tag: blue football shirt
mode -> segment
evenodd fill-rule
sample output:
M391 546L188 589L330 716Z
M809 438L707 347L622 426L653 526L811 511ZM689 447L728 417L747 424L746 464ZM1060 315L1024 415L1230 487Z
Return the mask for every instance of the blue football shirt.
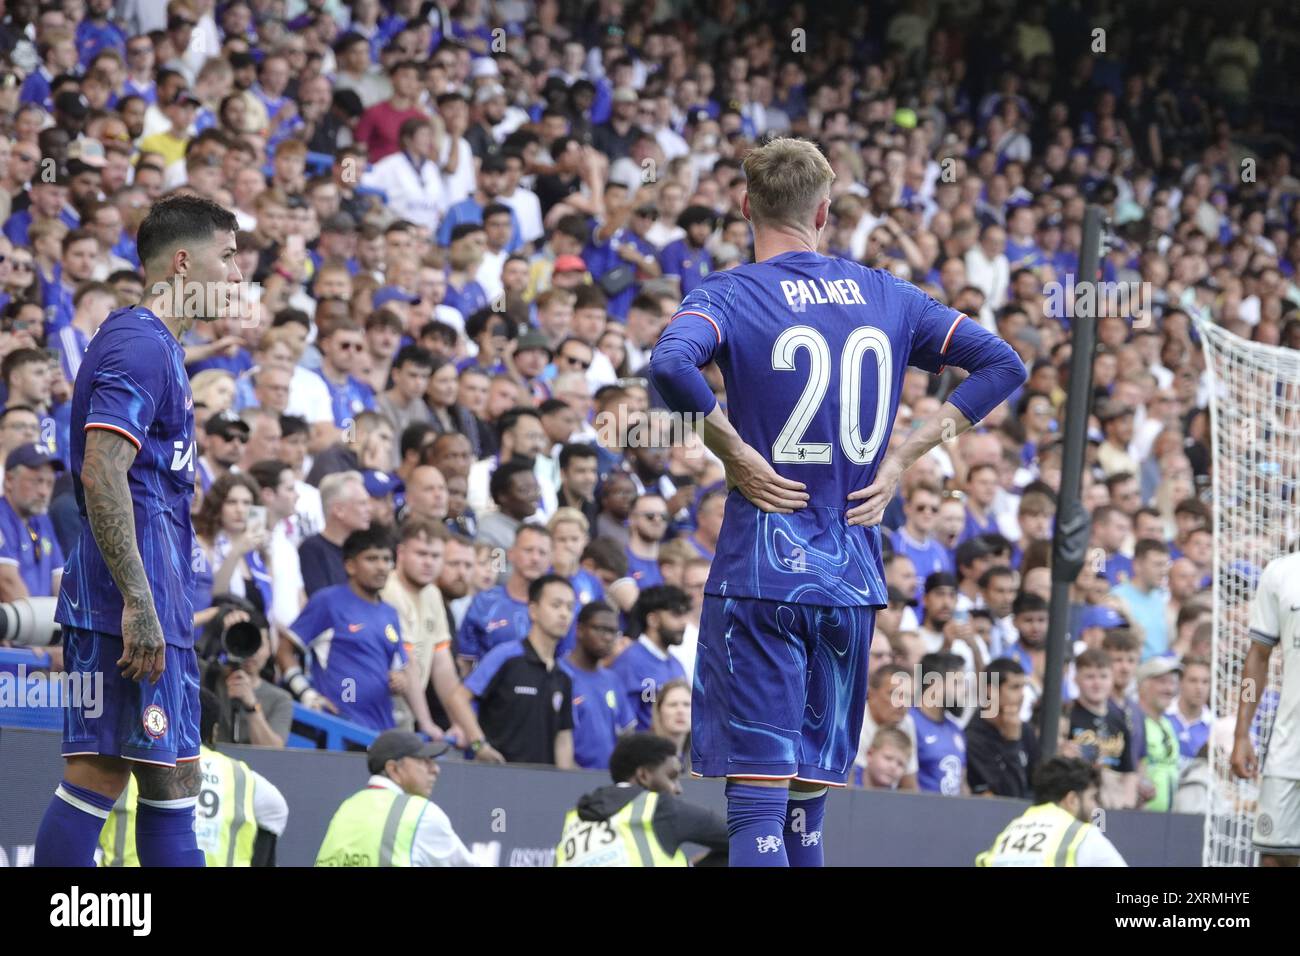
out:
M629 705L620 681L610 670L601 667L589 672L576 666L566 657L557 659L559 666L571 677L573 688L572 705L575 760L578 766L588 769L606 769L618 736L636 724L636 716Z
M179 343L153 312L139 306L113 311L90 341L75 383L71 405L71 466L82 529L68 556L55 618L62 625L120 635L123 602L88 524L81 474L87 430L101 427L126 437L138 450L128 474L138 546L166 643L182 648L193 647L192 594L194 583L190 506L194 491L194 426L193 401Z
M322 589L312 596L290 629L310 651L310 674L313 687L334 703L344 718L380 732L395 726L388 674L407 665L408 656L401 638L399 618L395 609L382 601L370 602L357 595L348 584Z
M964 733L956 720L947 713L943 714L941 723L932 721L918 708L912 708L911 712L915 724L918 768L917 785L919 790L939 793L949 796L960 795L966 767L966 754Z
M722 535L706 588L709 594L831 606L883 606L887 603L878 527L847 526L848 495L871 484L888 445L907 365L938 373L953 356L962 329L962 359L974 366L1006 345L976 323L887 272L809 252L792 252L709 276L687 296L655 348L656 360L665 346L678 347L698 367L713 358L721 369L729 399L728 416L742 439L770 461L779 474L805 484L810 504L794 514L763 513L735 490L727 497ZM973 421L983 417L980 409L961 408Z
M637 730L648 730L652 728L653 704L659 690L670 680L687 678L680 662L672 655L663 653L651 646L649 640L643 637L626 648L607 668L619 679L627 705L635 716Z

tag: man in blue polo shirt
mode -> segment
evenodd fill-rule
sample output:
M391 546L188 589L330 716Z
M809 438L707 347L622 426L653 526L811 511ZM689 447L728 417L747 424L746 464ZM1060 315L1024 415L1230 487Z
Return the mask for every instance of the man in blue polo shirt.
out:
M633 627L640 626L640 637L609 665L610 670L619 678L625 699L636 715L636 730L647 730L652 727L653 705L659 690L668 681L687 676L680 662L669 653L669 648L682 643L690 607L689 597L681 589L668 585L659 585L642 590L631 612Z
M289 630L309 654L311 689L326 699L303 699L306 705L330 710L369 729L382 732L395 726L391 693L401 693L409 700L413 714L420 711L413 701L423 690L406 681L404 671L408 658L401 636L398 613L379 596L393 568L394 556L392 541L385 530L377 527L351 533L343 544L343 557L349 583L317 590ZM430 723L417 729L440 740L441 731Z
M558 664L557 647L572 627L575 597L571 583L559 575L545 574L531 583L528 590L528 610L531 626L525 639L494 647L455 693L454 711L476 700L478 720L484 736L468 743L475 754L490 745L508 762L551 764L562 769L574 768L573 683L568 673Z
M0 600L11 601L26 597L49 597L57 595L63 572L64 557L51 521L47 514L57 472L65 470L63 463L44 448L35 444L24 444L10 452L5 461L4 494L0 501Z
M576 647L559 663L573 682L574 759L578 766L588 769L606 769L618 737L635 726L636 720L618 679L611 670L602 667L602 663L610 654L619 631L617 615L611 607L599 601L586 604L578 614Z

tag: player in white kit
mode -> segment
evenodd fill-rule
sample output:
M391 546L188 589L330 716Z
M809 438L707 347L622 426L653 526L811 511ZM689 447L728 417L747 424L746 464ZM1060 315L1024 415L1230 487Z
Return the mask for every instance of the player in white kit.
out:
M1296 866L1300 859L1300 552L1270 561L1261 576L1249 620L1252 643L1244 664L1231 763L1232 772L1238 777L1251 778L1260 772L1259 759L1248 735L1263 688L1267 687L1269 657L1280 644L1283 656L1283 683L1262 768L1254 841L1263 866Z

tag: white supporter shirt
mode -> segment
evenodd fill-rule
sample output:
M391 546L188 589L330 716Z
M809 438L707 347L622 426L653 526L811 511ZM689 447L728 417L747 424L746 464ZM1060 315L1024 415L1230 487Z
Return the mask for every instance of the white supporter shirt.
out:
M424 161L418 170L406 153L399 151L380 160L362 176L362 185L383 191L387 200L387 208L400 217L428 229L431 234L435 232L449 204L448 191L437 166L430 160Z
M305 587L297 547L291 539L292 519L277 523L271 534L270 551L270 570L274 584L272 591L273 598L270 617L272 621L287 628L298 616L302 608L298 598Z
M445 812L435 804L426 800L426 805L417 823L416 833L411 848L411 865L417 867L477 867L482 865L471 853L454 831ZM382 788L399 793L405 792L395 782L383 775L372 775L368 782L368 787Z
M444 210L474 193L477 184L475 162L472 150L465 138L461 137L456 140L459 152L458 163L455 173L442 176L444 196ZM439 167L445 166L450 156L450 139L445 136L438 160Z
M284 414L302 418L310 424L327 421L333 422L332 402L328 388L320 375L299 365L295 366L291 378L289 400Z
M1300 781L1300 612L1300 553L1293 553L1269 562L1262 573L1250 613L1249 626L1251 639L1273 648L1280 644L1282 655L1282 687L1262 771L1263 776Z
M509 196L502 195L498 197L499 201L509 206L514 212L519 225L521 240L525 243L536 242L544 236L543 219L538 198L535 193L520 186Z

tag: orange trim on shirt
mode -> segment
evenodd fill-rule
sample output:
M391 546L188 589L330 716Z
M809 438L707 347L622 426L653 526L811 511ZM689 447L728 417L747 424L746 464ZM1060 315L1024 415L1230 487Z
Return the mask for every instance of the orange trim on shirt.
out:
M128 432L118 427L106 424L92 422L85 425L84 430L88 431L92 429L102 429L117 433L127 438L136 447L138 452L142 448L141 443L132 435Z
M963 319L968 317L964 314L959 314L953 323L944 341L940 354L945 354L957 327Z
M673 316L670 322L683 315L694 315L705 319L713 326L718 337L719 345L723 341L720 329L717 322L710 316L702 312L694 310L683 310Z

